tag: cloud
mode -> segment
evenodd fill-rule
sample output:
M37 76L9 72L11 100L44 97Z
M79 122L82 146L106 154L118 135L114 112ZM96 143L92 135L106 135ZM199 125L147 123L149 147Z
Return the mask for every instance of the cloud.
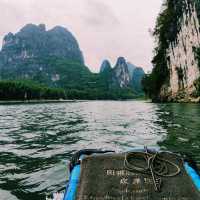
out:
M101 2L97 0L86 0L85 2L86 12L84 17L83 15L83 20L88 24L92 26L97 26L101 27L110 26L116 26L120 24L120 22L119 20L112 9L112 8L102 2Z

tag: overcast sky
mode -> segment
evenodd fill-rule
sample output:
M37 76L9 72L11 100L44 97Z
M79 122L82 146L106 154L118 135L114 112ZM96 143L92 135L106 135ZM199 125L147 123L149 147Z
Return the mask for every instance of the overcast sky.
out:
M149 29L154 27L156 18L160 10L161 6L162 0L0 0L0 14L1 18L0 23L0 45L2 42L3 36L9 32L15 33L27 23L34 23L36 24L45 23L48 29L52 28L53 26L60 25L65 27L74 34L79 43L80 47L83 52L86 64L92 71L98 71L101 63L106 58L110 60L113 65L115 64L117 57L122 56L134 64L143 67L147 71L152 68L151 63L153 47L153 40L148 31Z

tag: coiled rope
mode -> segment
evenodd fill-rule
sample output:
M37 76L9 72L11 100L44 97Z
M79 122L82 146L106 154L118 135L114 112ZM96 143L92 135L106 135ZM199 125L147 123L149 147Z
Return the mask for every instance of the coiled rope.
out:
M181 170L179 166L176 164L168 160L161 157L162 152L158 152L154 153L148 151L147 147L145 147L145 152L130 152L126 153L124 161L124 165L127 170L130 171L136 171L140 173L147 174L151 175L153 180L155 191L159 192L161 188L161 185L162 181L161 177L173 177L179 174ZM137 160L144 161L145 164L140 166L137 162ZM169 166L173 167L174 171L173 172L169 172ZM134 161L134 165L133 163L134 159L138 159Z

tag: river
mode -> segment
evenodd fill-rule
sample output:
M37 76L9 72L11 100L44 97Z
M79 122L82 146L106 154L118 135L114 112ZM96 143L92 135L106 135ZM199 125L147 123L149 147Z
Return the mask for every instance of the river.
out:
M176 151L182 151L192 154L199 164L200 162L200 106L196 104L155 104L143 101L86 101L84 102L77 102L54 104L56 103L42 104L0 105L0 199L7 200L41 200L53 192L64 189L69 174L67 168L72 153L83 148L101 148L114 150L118 152L130 150L135 147L140 147L146 146Z

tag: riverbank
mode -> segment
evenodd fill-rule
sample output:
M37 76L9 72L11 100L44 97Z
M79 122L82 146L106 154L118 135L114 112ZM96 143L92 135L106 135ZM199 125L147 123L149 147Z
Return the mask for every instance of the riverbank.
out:
M87 99L82 99L84 100L77 99L69 100L71 99L65 100L62 99L58 100L47 100L43 99L39 100L0 100L0 105L10 105L14 104L12 105L19 104L34 104L51 103L68 103L77 102L94 101L106 101L104 102L109 101L142 101L151 102L151 100L147 98L141 97L136 97L138 98L130 99L109 99L105 100L101 99L93 99L95 100Z
M8 101L4 101L0 100L0 105L4 105L19 104L35 104L50 103L64 103L71 102L69 103L74 102L79 102L82 100L20 100L12 101L14 100L9 101L8 99Z

